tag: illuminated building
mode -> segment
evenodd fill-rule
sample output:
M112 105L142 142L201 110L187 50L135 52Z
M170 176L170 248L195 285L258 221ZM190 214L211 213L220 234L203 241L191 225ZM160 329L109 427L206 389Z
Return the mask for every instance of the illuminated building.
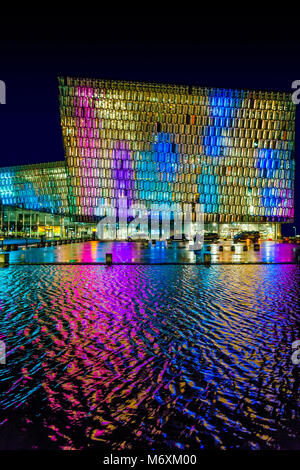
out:
M64 162L55 162L53 163L27 165L3 168L0 168L0 175L1 179L0 192L1 204L6 205L15 206L42 212L47 212L65 215L68 215L67 184L67 174Z
M149 209L152 203L204 204L206 229L219 232L224 235L232 234L240 229L259 230L266 236L275 237L280 234L280 224L294 221L295 133L295 107L288 93L265 91L236 90L149 83L59 77L59 88L61 122L65 153L65 163L56 164L44 173L40 164L35 182L18 192L18 196L35 210L45 209L61 215L69 215L74 222L95 223L100 204L116 206L118 198L126 196L128 202L141 202ZM1 197L3 206L9 198L1 180ZM58 168L64 184L56 186L58 175ZM15 192L11 199L18 201ZM6 168L7 175L14 170ZM20 182L23 173L20 169Z
M1 217L1 231L12 234L25 233L32 235L38 235L42 233L48 235L59 235L65 233L63 226L65 220L69 213L67 182L67 174L65 162L55 162L51 163L26 165L0 168L0 201L2 206Z

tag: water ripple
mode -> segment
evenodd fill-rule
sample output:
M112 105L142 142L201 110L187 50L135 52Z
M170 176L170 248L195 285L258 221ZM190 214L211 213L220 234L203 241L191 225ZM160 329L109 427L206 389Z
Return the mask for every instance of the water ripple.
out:
M34 266L12 267L0 271L0 339L6 342L8 364L0 366L1 429L0 448L53 448L74 449L99 448L108 444L113 450L137 448L168 449L291 448L299 446L298 368L291 363L291 345L299 333L299 268L288 266L117 266Z

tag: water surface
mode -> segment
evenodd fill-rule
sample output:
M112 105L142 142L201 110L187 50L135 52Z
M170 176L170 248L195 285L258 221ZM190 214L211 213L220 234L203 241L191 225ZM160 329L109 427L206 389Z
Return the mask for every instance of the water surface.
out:
M7 345L7 365L0 365L0 449L99 449L105 446L113 450L128 449L177 449L181 450L247 448L300 448L298 379L299 367L291 363L291 344L299 335L299 269L296 265L200 266L67 266L13 266L0 270L0 337Z
M121 241L107 242L94 241L88 242L41 248L31 248L10 252L10 262L14 264L31 263L105 263L107 252L112 254L114 263L145 264L157 264L178 263L195 264L203 261L203 254L208 251L208 245L204 246L202 253L197 257L188 244L173 242L170 246L164 242L157 242L156 245ZM267 241L261 242L259 251L254 251L253 244L248 245L248 251L243 251L244 244L236 244L234 253L231 249L232 241L221 241L210 246L211 262L215 264L230 263L236 264L245 263L296 263L296 250L300 249L299 245ZM219 251L221 245L224 251Z

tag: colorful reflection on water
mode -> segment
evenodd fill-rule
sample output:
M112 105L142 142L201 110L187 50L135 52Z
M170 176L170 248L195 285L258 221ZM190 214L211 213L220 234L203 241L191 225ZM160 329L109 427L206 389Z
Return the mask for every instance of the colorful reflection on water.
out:
M0 337L7 345L7 365L0 365L0 449L7 449L99 449L105 446L113 450L126 449L166 449L295 448L299 447L298 367L291 362L292 342L298 337L299 319L299 268L293 265L279 266L253 266L75 266L14 266L0 270Z
M165 242L158 241L156 245L133 242L118 241L110 242L103 242L94 241L88 242L42 248L33 248L16 251L10 253L10 263L68 263L72 262L93 263L105 263L106 253L112 253L114 262L119 263L136 263L149 264L172 263L181 263L196 264L199 260L203 262L203 254L207 249L207 245L204 246L202 255L197 260L194 251L189 249L189 245L176 242L169 245ZM231 250L232 241L220 241L219 244L211 244L211 263L233 263L237 264L244 263L296 263L296 250L299 249L299 245L265 241L261 243L259 251L254 251L253 244L248 245L248 251L243 251L244 244L236 244L234 253ZM219 249L221 244L223 251Z

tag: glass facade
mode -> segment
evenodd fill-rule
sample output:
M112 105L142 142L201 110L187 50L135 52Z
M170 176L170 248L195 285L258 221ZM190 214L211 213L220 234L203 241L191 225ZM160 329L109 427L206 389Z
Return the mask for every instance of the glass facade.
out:
M12 206L37 211L55 214L68 215L69 211L67 184L67 174L65 162L55 162L51 163L27 165L11 167L0 168L0 203L4 206Z
M127 198L128 204L139 202L150 208L152 204L204 204L206 226L211 230L215 225L220 232L234 233L237 228L272 224L264 229L268 237L283 222L292 222L294 215L295 142L295 107L289 93L193 87L165 84L59 77L60 114L66 161L43 164L0 168L0 203L2 207L12 207L70 218L71 222L94 223L106 212L99 212L99 205L117 206L119 198Z
M205 223L260 222L289 222L293 220L295 159L294 152L295 126L295 107L288 93L222 89L147 83L71 78L59 78L60 110L66 160L70 178L70 211L79 216L94 217L99 203L116 206L119 197L126 196L129 202L142 202L148 207L153 203L204 203Z

